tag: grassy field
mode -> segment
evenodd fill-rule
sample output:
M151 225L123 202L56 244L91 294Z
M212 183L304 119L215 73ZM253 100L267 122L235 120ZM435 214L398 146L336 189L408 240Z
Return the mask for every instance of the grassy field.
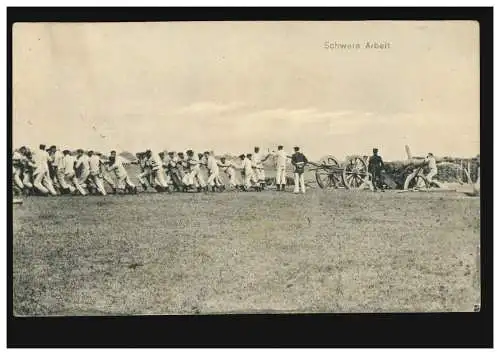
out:
M310 189L306 195L276 192L173 194L144 193L136 196L40 197L26 198L23 205L14 205L13 274L14 310L16 315L78 315L181 314L235 312L346 312L471 311L480 298L478 245L480 236L479 199L456 193L379 193Z

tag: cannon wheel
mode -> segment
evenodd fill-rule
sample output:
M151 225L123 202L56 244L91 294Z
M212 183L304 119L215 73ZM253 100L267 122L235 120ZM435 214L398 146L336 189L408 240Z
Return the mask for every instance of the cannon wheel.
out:
M406 178L404 186L404 190L406 190L416 188L424 188L428 190L429 186L423 175L423 174L420 173L412 177L411 175Z
M430 183L426 180L425 175L421 172L416 173L418 174L410 174L405 180L404 186L403 190L415 189L413 188L420 189L428 189L434 187L439 188L440 186L434 183Z
M368 176L368 169L367 165L365 161L362 157L358 156L353 156L347 158L342 174L342 179L345 189L358 189L362 187L364 183Z
M334 156L328 156L323 158L319 162L320 165L325 165L331 168L318 168L315 173L317 182L319 186L323 189L332 188L337 188L341 180L339 176L337 171L340 169L340 165L338 161Z

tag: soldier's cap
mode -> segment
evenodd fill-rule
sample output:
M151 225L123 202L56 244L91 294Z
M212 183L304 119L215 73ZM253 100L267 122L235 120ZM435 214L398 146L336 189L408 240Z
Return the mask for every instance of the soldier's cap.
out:
M194 154L193 150L188 150L185 152L189 155L190 155Z
M46 147L46 145L44 144L40 144L39 147L41 149L45 149Z
M373 152L378 152L378 148L373 148Z
M295 146L294 149L296 151L298 151L300 148L297 146Z
M149 149L148 148L145 152L146 154L151 153L151 150Z
M260 149L257 145L256 147L255 145L254 150L260 150Z
M112 154L116 154L116 152L117 151L113 150L109 153Z
M244 159L245 158L245 154L241 154L239 157L239 158Z
M202 154L208 155L211 153L208 151L206 151Z
M94 154L94 151L92 150L90 150L86 153L89 154Z
M70 150L66 149L64 151L63 149L63 154L70 154Z
M96 152L94 153L98 156L101 156L103 154L100 152Z
M183 157L184 153L183 152L179 152L178 155L182 155Z
M56 149L58 148L54 145L52 145L52 147L51 145L49 149Z
M170 151L169 150L168 155L173 155L176 153L174 151Z
M77 149L77 153L83 153L84 152L83 149Z
M249 158L252 157L252 154L248 153L246 156Z
M278 149L283 149L283 145L278 145Z

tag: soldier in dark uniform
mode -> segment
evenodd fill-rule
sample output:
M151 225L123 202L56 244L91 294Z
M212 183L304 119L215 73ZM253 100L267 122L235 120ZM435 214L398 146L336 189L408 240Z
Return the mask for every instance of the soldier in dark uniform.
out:
M301 153L299 147L294 147L294 153L291 158L291 162L294 167L294 193L299 193L299 189L303 194L305 193L304 172L305 165L309 162L308 161L304 154Z
M372 182L375 192L379 187L384 192L383 186L382 177L381 173L384 168L384 164L382 158L378 154L378 149L374 147L373 151L373 155L369 159L368 166L368 170L372 177Z

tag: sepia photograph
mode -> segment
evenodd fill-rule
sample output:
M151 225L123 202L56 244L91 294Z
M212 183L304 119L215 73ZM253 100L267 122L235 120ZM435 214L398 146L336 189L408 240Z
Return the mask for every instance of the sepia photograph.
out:
M479 23L472 21L437 21L267 21L133 22L16 22L12 30L12 145L11 149L12 229L12 297L14 317L251 314L469 312L481 311L480 95Z

